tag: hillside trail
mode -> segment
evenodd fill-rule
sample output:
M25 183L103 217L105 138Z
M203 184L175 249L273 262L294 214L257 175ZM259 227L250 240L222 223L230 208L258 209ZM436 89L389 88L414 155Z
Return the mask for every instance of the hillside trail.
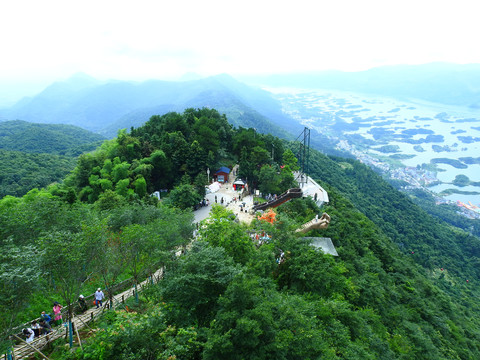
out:
M53 330L50 334L37 337L28 344L23 340L13 348L13 360L28 359L36 354L46 359L49 359L40 351L59 337L68 337L66 323L51 329ZM77 331L86 327L95 332L88 324L92 322L103 314L108 307L110 301L106 299L104 306L97 308L95 306L80 314L74 315L72 320L73 326L76 330L73 334L74 342L77 346L81 346L81 340ZM125 301L135 295L134 287L113 296L113 309L120 306L124 307ZM162 277L163 273L163 269L159 269L153 274L152 278L148 278L136 286L139 292L147 285L153 281L158 282ZM4 359L8 359L7 355L5 355Z
M247 212L240 212L239 209L240 202L234 200L239 198L239 192L233 191L233 183L235 180L235 175L238 170L238 165L236 165L229 174L228 181L222 185L218 191L210 193L205 196L211 204L194 211L195 218L194 222L199 222L207 218L214 203L216 196L217 203L228 208L234 212L240 220L249 223L254 217ZM67 336L67 327L63 324L52 329L50 334L38 337L28 344L20 338L15 339L21 342L13 348L13 359L27 359L31 357L36 353L43 358L48 358L40 352L41 350L56 339ZM81 314L75 315L72 321L77 331L86 327L88 327L88 323L93 321L104 313L106 306L99 308L93 307ZM134 289L129 289L114 296L114 307L119 305L132 296L134 296ZM241 201L246 204L244 208L249 209L253 206L253 196L246 196ZM164 269L160 269L155 273L154 277L160 279ZM147 279L138 286L138 292L150 280ZM74 332L75 344L79 340ZM7 354L3 357L7 360ZM25 323L24 327L30 326Z

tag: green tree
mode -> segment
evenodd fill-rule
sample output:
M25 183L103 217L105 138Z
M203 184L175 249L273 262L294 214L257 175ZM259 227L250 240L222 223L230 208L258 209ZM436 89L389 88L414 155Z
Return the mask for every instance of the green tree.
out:
M41 254L33 245L15 246L12 238L10 238L3 241L2 250L0 254L0 310L5 315L0 318L0 349L5 350L4 346L8 344L8 339L12 329L17 325L20 319L19 316L32 301L32 293L39 290L40 279L42 275L38 260Z
M206 116L202 116L196 121L193 129L196 135L194 140L198 141L200 148L204 149L207 153L211 151L216 154L220 145L220 139L216 121L212 118Z
M126 162L122 162L115 165L112 170L112 179L114 183L118 183L120 180L127 179L129 176L129 172L130 164Z
M287 166L289 167L291 171L295 171L299 170L298 161L293 152L289 149L285 150L282 157L283 163L283 164L286 168Z
M84 344L82 352L71 355L71 357L86 359L115 360L121 360L170 359L176 359L195 360L200 358L201 346L201 336L196 328L190 327L183 328L170 325L165 318L165 314L157 308L149 309L143 314L118 312L110 314L105 331L97 331L94 336L94 341Z
M270 164L271 160L270 155L267 150L259 146L255 146L252 150L251 154L250 155L250 160L255 167L256 169L260 169L264 164Z
M279 194L282 192L280 187L281 179L280 175L280 171L273 166L269 165L264 165L260 170L258 176L258 189L264 194Z
M173 179L173 173L172 164L171 160L166 157L164 151L160 150L155 150L150 156L149 158L144 159L144 161L150 163L153 167L151 173L151 181L153 189L151 190L158 190L168 188L171 186Z
M100 237L103 230L101 226L97 228L91 225L88 227L84 227L84 231L80 233L61 232L59 231L48 234L39 239L39 245L44 254L40 259L40 263L44 272L50 275L55 282L55 290L61 297L64 303L68 306L74 303L78 297L81 285L88 280L91 274L91 266L95 256L95 240Z
M206 227L202 227L199 232L202 239L203 239L213 246L219 247L223 247L228 255L232 257L237 262L244 264L249 260L253 253L255 248L252 241L246 232L246 229L239 224L233 221L235 217L233 213L219 205L214 204L212 207L209 218L205 220Z
M196 190L202 199L205 197L206 191L205 187L207 184L207 176L204 172L200 172L195 178L194 181L194 185Z
M130 180L128 178L126 179L122 179L117 182L115 186L115 192L120 195L124 197L127 197L128 194L130 189L128 188L130 184Z
M187 160L186 165L187 163L188 174L192 177L194 177L206 168L206 154L205 152L197 140L194 140L190 146L190 155Z
M114 307L113 298L114 294L113 290L114 286L118 283L119 277L123 274L126 269L126 263L123 261L124 257L120 235L111 232L104 226L103 234L97 238L96 242L97 252L93 265L95 273L100 275L102 278L107 297L110 301L110 306Z
M160 284L162 299L172 305L169 309L169 315L178 325L185 326L191 324L198 324L204 327L211 321L217 308L217 301L233 278L240 272L239 268L225 252L224 249L207 246L206 243L197 242L185 257L181 258L166 271L164 279Z
M121 206L125 205L126 201L124 197L111 190L105 190L99 197L97 201L95 202L95 206L101 211L113 209Z
M134 224L125 226L121 234L120 239L122 252L124 256L124 261L135 281L135 287L140 282L140 276L150 275L155 271L161 268L164 264L167 258L171 257L172 253L176 248L185 244L191 233L191 223L187 227L184 221L185 218L171 210L164 209L165 213L159 218L145 225ZM191 222L191 218L186 218Z
M122 161L129 162L138 157L140 153L140 144L137 138L131 136L127 134L126 129L122 129L118 131L117 138L117 151L118 155Z
M65 231L58 231L47 234L39 239L38 244L43 253L39 261L43 272L51 277L54 282L53 289L61 298L68 311L68 316L70 340L70 344L72 344L72 322L74 306L79 296L81 287L90 277L92 273L93 262L96 255L96 242L102 234L104 228L100 225L95 227L91 223L88 227L84 226L83 231L78 233L73 233Z
M146 232L145 228L137 224L133 224L125 227L122 232L120 239L124 263L127 267L134 280L135 292L136 299L138 303L138 291L137 286L141 276L146 267L150 264L148 263L155 260L150 255L154 250L154 244L150 235Z
M280 193L282 193L288 190L288 189L298 187L298 183L295 180L294 176L292 172L289 167L284 167L284 168L280 170L280 183L279 185L280 189Z
M111 179L113 167L113 164L111 160L109 159L105 159L104 162L103 166L100 172L102 178L107 179Z
M147 185L145 180L143 176L140 176L135 180L134 185L136 194L141 198L142 198L146 195L147 191Z
M203 359L293 359L320 358L335 358L335 352L324 339L324 332L319 329L310 305L300 298L279 294L271 281L246 274L240 274L230 284L225 293L219 300L220 307L208 333L208 337L203 354Z
M193 185L187 184L181 184L172 190L169 195L169 200L173 205L173 206L177 207L181 209L187 209L191 208L200 202L204 198L197 191Z

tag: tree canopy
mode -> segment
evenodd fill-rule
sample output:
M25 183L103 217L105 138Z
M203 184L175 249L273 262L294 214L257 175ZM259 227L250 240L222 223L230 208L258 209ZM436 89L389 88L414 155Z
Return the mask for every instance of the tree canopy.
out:
M22 197L5 196L0 202L0 243L2 247L0 311L15 315L1 319L4 341L13 324L32 319L60 298L68 306L80 292L90 293L101 284L109 288L122 279L129 279L131 286L162 268L164 279L141 293L137 303L127 304L134 312L112 311L95 325L100 329L75 352L57 350L60 359L248 359L358 359L471 359L480 357L480 308L476 301L480 295L476 282L479 274L480 239L429 215L367 167L355 160L330 157L311 151L311 176L328 191L330 202L320 209L312 198L294 199L276 208L275 223L253 220L249 226L237 222L235 215L220 206L212 206L210 217L201 223L194 239L191 207L202 198L205 184L205 167L239 164L239 176L266 193L280 192L294 184L291 171L296 169L295 144L257 133L254 129L232 128L224 116L211 109L187 109L181 114L154 115L143 127L119 132L117 139L105 141L95 152L79 156L77 167L62 183L31 190ZM327 212L332 220L328 229L312 230L306 238L294 231L321 212ZM311 245L308 237L329 237L340 255L334 257ZM148 194L160 189L168 190L168 199L159 201ZM269 241L259 244L251 234L268 234Z

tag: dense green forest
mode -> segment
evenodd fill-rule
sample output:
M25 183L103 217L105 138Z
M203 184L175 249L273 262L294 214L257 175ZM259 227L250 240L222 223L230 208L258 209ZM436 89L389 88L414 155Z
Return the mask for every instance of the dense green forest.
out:
M54 182L60 181L74 169L77 157L81 154L93 150L99 146L104 138L101 136L71 125L37 124L17 120L0 122L0 199L6 195L23 196L31 189L45 187Z
M447 223L471 233L479 238L480 235L480 221L470 218L458 213L458 206L451 204L443 204L437 205L435 197L431 193L418 189L407 191L406 193L411 199L423 209L434 216L441 219Z
M36 154L14 151L0 150L0 198L8 195L17 196L21 196L25 194L33 188L38 188L45 187L54 182L62 180L66 175L74 169L76 162L76 158L50 154Z
M295 169L297 144L259 133L252 129L232 128L225 117L211 109L187 109L183 114L173 113L152 117L144 126L119 133L117 138L104 142L95 152L81 155L74 171L62 182L41 190L33 190L21 198L7 196L0 201L0 239L2 243L0 309L13 316L0 318L4 346L9 330L20 322L33 317L59 297L64 304L74 303L80 292L91 292L100 281L108 289L121 280L132 277L134 284L165 265L164 280L142 292L139 301L129 304L133 312L111 311L97 324L99 331L74 352L58 346L49 357L57 359L468 359L480 358L480 309L477 302L480 246L479 238L429 215L367 167L354 160L327 156L312 150L310 162L311 174L329 193L330 202L319 209L311 198L293 200L280 206L274 224L255 219L250 226L235 221L235 215L220 206L214 206L210 218L199 229L198 236L183 256L175 257L172 252L192 242L192 207L202 198L206 182L205 169L240 164L239 176L263 191L280 192L294 185L291 170ZM295 233L295 229L324 210L332 217L329 229L310 231L309 236L331 237L340 256L325 255ZM272 237L268 243L255 247L247 231L266 232ZM159 189L169 189L169 196L161 203L147 194Z
M76 126L59 124L42 124L34 123L18 120L8 121L0 122L0 149L24 152L29 153L43 153L75 157L84 152L94 150L105 138L102 136L80 128Z

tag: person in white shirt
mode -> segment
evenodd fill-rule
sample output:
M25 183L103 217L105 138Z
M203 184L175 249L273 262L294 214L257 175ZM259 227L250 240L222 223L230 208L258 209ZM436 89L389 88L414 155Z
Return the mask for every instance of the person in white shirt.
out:
M98 288L96 292L95 293L96 307L98 308L102 306L102 302L105 296L104 295L103 290L102 292L101 288Z
M35 320L31 322L31 326L30 328L34 331L35 337L36 337L40 336L41 332L41 330L40 326L37 322L36 320Z
M33 330L29 328L24 328L22 331L23 333L26 337L26 341L27 343L31 343L33 340L35 336L35 334Z

